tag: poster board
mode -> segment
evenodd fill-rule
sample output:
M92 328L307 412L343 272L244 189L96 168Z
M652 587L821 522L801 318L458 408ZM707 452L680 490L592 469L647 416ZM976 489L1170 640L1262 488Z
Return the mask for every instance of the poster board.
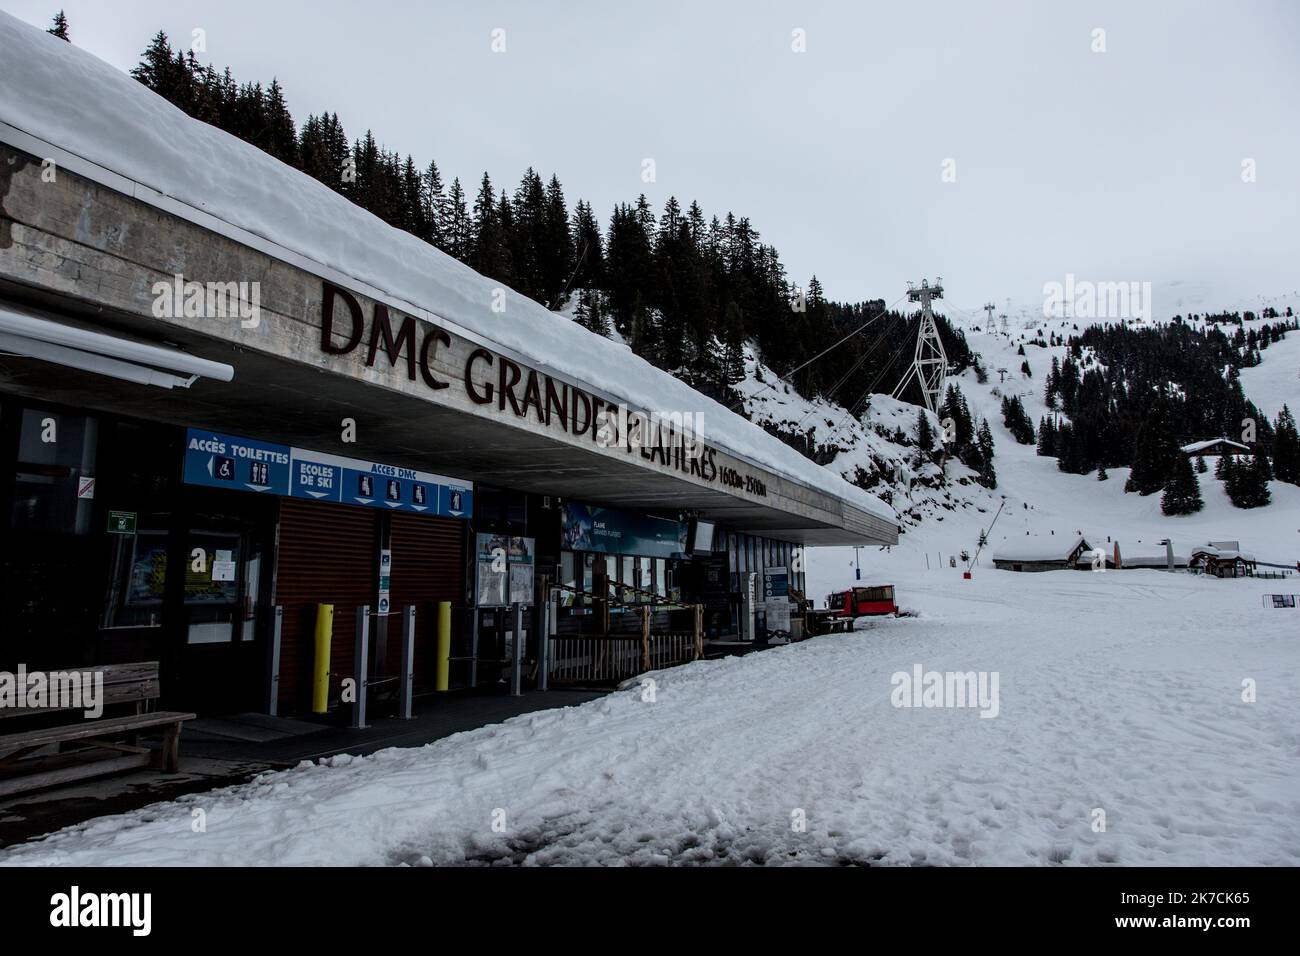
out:
M479 608L502 607L515 603L530 605L534 602L534 557L535 539L528 537L481 533L476 536L476 603Z

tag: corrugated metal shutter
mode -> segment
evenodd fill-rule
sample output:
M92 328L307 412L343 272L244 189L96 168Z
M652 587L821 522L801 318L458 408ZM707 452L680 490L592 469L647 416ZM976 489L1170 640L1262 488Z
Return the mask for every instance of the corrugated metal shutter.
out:
M463 602L464 548L466 522L456 519L429 517L410 514L392 513L391 544L393 564L391 579L391 597L394 616L389 625L388 670L396 675L400 665L400 615L407 605L415 604L417 608L415 658L415 685L417 692L433 689L436 615L435 602L446 600L457 606ZM453 613L453 634L457 617Z
M378 512L371 509L288 499L281 499L274 603L283 605L280 682L280 713L301 713L309 711L316 604L334 603L335 613L331 653L331 700L337 700L341 679L351 673L353 659L356 607L375 601L375 588Z

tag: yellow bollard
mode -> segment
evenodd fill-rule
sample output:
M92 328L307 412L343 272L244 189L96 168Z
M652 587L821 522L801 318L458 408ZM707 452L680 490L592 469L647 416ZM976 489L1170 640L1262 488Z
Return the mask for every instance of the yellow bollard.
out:
M449 663L451 639L451 601L440 601L438 607L436 657L435 691L447 691L449 687Z
M318 604L315 627L315 651L312 696L312 713L322 714L327 713L332 632L334 612L334 606L330 604Z

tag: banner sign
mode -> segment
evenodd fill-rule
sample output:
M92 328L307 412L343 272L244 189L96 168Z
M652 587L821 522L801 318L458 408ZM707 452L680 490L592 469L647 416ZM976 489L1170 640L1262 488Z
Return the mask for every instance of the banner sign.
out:
M472 513L473 483L404 468L190 428L187 432L184 466L184 482L191 484L433 515L468 519Z
M687 523L637 513L598 507L566 501L561 508L562 549L667 558L682 555L686 552Z

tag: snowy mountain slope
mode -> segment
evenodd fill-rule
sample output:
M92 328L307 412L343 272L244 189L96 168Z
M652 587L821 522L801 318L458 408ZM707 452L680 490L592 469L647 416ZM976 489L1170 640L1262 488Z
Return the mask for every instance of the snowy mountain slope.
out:
M976 553L978 538L1005 502L978 564L990 570L992 549L1011 536L1084 534L1093 546L1121 545L1121 553L1154 550L1168 536L1181 554L1210 540L1237 540L1262 561L1293 566L1300 558L1300 488L1274 481L1271 486L1273 501L1268 507L1250 510L1235 509L1212 472L1198 476L1205 508L1195 516L1167 517L1161 514L1159 494L1144 497L1123 492L1129 469L1112 469L1107 480L1060 472L1054 458L1037 456L1035 446L1017 444L1002 422L1000 406L1003 395L1019 395L1032 422L1049 413L1044 400L1044 380L1054 357L1063 362L1069 347L1032 344L1038 338L1063 340L1092 323L1041 318L1029 328L985 329L978 320L955 321L988 372L988 381L981 385L972 369L952 378L966 396L974 420L987 418L994 435L998 487L991 492L974 483L971 471L950 460L948 487L935 488L910 468L916 451L877 432L899 428L914 441L918 408L877 395L860 423L836 404L806 402L790 390L769 388L759 393L751 380L742 387L753 397L747 406L755 419L818 426L818 437L832 434L849 449L826 466L852 480L856 468L876 465L881 484L871 489L895 506L905 531L896 550L863 553L863 579L888 579L900 565L948 569L949 557ZM1246 394L1272 417L1284 401L1300 410L1300 335L1294 333L1261 353L1262 364L1241 373ZM809 552L809 594L819 597L853 581L853 549L829 548ZM754 362L750 372L772 381L772 372ZM1280 297L1271 303L1281 311L1290 303ZM1021 362L1030 364L1031 378L1020 373ZM1245 325L1258 328L1264 319Z
M1281 313L1288 307L1300 311L1300 289L1267 293L1251 292L1234 292L1204 280L1177 280L1151 283L1149 301L1150 321L1161 322L1180 316L1252 311L1258 315L1269 306ZM1017 332L1041 327L1044 320L1044 296L1036 299L994 301L994 325L1000 329L1005 314L1007 329ZM988 317L981 304L962 303L958 304L944 300L940 309L955 326L965 329L988 326ZM1093 324L1106 324L1124 320L1117 318L1095 317L1071 319L1070 324L1078 323L1081 328ZM1080 282L1091 277L1079 277Z
M1262 364L1241 370L1241 383L1245 392L1265 414L1274 419L1284 404L1288 405L1293 414L1300 414L1300 335L1292 334L1261 353Z

